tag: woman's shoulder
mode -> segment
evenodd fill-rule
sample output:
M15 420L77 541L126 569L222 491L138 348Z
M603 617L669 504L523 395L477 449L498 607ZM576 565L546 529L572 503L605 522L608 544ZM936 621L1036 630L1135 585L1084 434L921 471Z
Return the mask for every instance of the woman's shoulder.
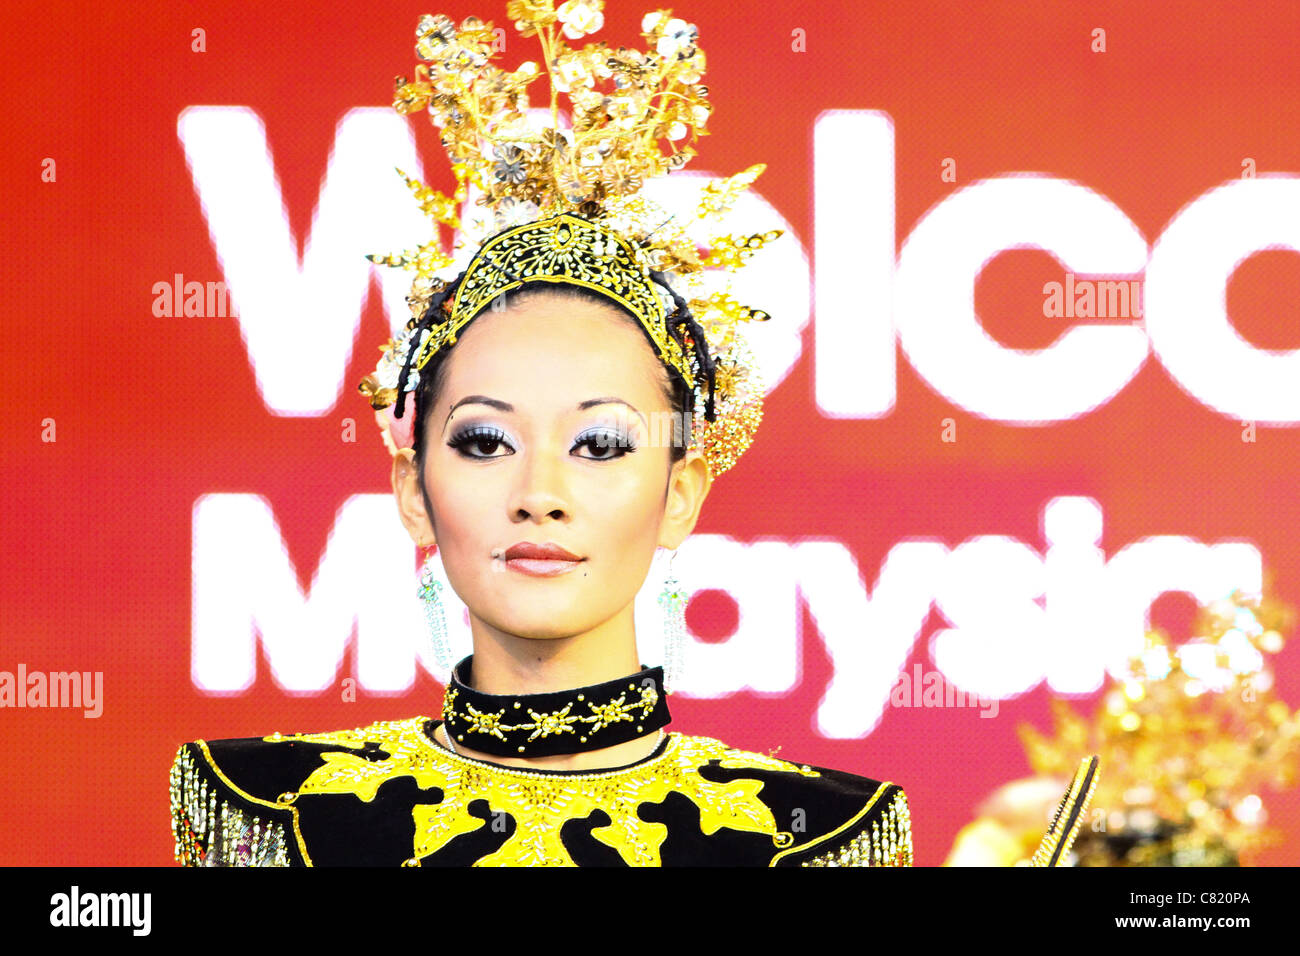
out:
M756 778L762 782L761 799L771 810L779 828L793 838L772 864L812 866L912 865L912 840L910 812L904 787L893 781L777 756L780 748L768 754L740 749L707 736L679 735L682 749L701 767L700 774L712 780Z
M276 801L319 767L325 752L350 752L370 758L382 750L389 756L415 749L425 717L376 722L362 727L318 733L283 733L277 730L267 735L216 739L198 739L182 744L176 754L174 769L188 764L206 771L220 783L254 801Z
M302 783L325 767L338 767L350 756L362 761L361 768L383 769L385 759L412 752L426 717L417 717L322 733L272 733L261 736L189 740L178 747L170 771L170 797L177 862L187 865L229 865L282 866L310 864L293 804ZM382 773L370 775L372 791L384 778Z

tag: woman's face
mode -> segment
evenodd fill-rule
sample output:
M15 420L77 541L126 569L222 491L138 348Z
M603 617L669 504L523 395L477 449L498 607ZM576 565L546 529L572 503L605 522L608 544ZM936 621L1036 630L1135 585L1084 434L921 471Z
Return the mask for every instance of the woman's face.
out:
M510 636L545 639L583 634L631 610L658 545L675 549L693 528L709 486L704 460L696 452L671 465L671 407L664 391L664 372L644 333L613 306L554 294L537 294L502 310L486 310L465 328L446 359L445 379L433 407L425 413L423 476L414 475L413 452L403 451L395 463L394 483L405 522L415 540L437 544L450 584L468 607L476 628L486 625ZM539 576L506 559L507 550L520 543L557 545L581 559L559 575ZM421 482L433 514L426 515L417 480Z

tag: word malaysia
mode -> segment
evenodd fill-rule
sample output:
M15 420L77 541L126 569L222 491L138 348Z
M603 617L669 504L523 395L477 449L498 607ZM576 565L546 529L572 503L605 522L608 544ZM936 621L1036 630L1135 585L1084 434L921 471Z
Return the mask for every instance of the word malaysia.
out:
M1055 694L1087 694L1102 687L1107 675L1122 675L1131 654L1142 646L1153 602L1164 593L1184 591L1203 604L1239 588L1257 594L1262 584L1262 555L1249 541L1202 542L1182 535L1154 535L1130 542L1109 556L1101 550L1102 506L1090 497L1063 496L1048 500L1041 519L1046 548L1007 535L985 534L950 544L928 538L898 540L875 571L861 568L848 543L831 538L742 541L723 535L692 534L677 552L674 570L697 591L720 590L737 606L735 630L723 641L685 641L681 694L716 699L746 692L774 695L796 693L807 642L819 640L832 665L830 679L816 706L815 723L820 735L843 739L867 736L888 712L892 694L935 608L945 625L929 634L928 653L941 677L978 701L1009 700L1046 682ZM414 685L419 667L435 674L419 599L391 576L392 563L410 552L410 540L392 516L392 495L359 493L343 501L305 593L269 500L249 493L219 493L200 496L192 513L192 675L194 686L212 694L246 691L259 681L257 663L264 655L279 687L295 693L324 693L333 689L351 652L357 684L371 692L402 693ZM447 631L454 658L470 652L466 608L449 586L444 588ZM637 634L663 633L656 581L648 581L634 607ZM802 634L805 606L816 630ZM925 680L910 693L925 703Z

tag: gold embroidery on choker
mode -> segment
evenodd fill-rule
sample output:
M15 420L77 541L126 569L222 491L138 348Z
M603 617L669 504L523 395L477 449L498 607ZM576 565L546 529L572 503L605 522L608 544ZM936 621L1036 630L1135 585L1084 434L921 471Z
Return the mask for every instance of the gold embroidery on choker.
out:
M455 667L444 696L442 717L458 741L497 755L531 754L546 755L601 748L621 743L666 725L670 719L661 688L662 668L645 669L637 675L569 691L515 696L481 694L464 684L459 676L462 666L472 670L472 655ZM525 712L530 720L509 723L506 718L511 711ZM578 740L557 741L563 734L576 735ZM589 711L585 714L572 712L575 707ZM543 745L528 747L540 739ZM624 722L634 726L614 727ZM582 723L590 726L580 733ZM617 687L626 680L626 688Z
M659 696L653 687L644 687L637 701L626 703L626 693L606 704L588 703L593 715L581 717L568 714L574 703L566 703L563 709L545 714L529 709L531 722L504 726L500 721L505 711L486 715L467 703L465 710L470 721L469 731L486 732L505 740L502 731L533 730L529 740L555 733L572 732L574 722L588 722L596 724L589 730L593 733L618 721L632 720L631 712L640 708L644 717L652 710ZM465 716L446 706L443 713L464 720ZM583 699L581 693L576 699Z

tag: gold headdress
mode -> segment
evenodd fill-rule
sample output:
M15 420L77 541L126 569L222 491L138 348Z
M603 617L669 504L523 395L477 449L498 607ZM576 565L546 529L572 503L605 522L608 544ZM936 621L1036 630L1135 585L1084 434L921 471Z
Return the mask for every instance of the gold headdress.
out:
M434 237L416 250L369 259L416 272L408 302L413 316L399 335L382 347L380 365L358 385L373 407L391 451L398 450L392 433L421 369L498 296L531 282L566 282L590 288L635 314L661 359L696 395L689 446L701 450L714 477L728 469L749 445L761 419L763 387L738 324L770 316L740 303L725 289L706 292L706 269L734 271L781 230L749 235L693 236L699 222L724 214L765 168L760 164L703 189L693 220L687 222L638 194L646 181L686 165L710 113L695 27L661 10L646 15L641 24L648 52L591 43L576 50L564 43L598 30L603 23L602 0L511 0L506 10L522 37L538 36L544 68L528 61L511 73L492 66L498 34L490 23L467 17L458 28L447 16L424 16L417 29L415 80L398 76L394 106L403 115L427 109L449 155L458 187L449 197L400 172L434 226ZM460 276L446 277L456 258L444 250L438 226L460 227L459 209L471 184L481 191L489 235ZM550 83L550 127L538 131L529 124L527 87L544 72ZM570 100L571 128L561 129L558 94Z

